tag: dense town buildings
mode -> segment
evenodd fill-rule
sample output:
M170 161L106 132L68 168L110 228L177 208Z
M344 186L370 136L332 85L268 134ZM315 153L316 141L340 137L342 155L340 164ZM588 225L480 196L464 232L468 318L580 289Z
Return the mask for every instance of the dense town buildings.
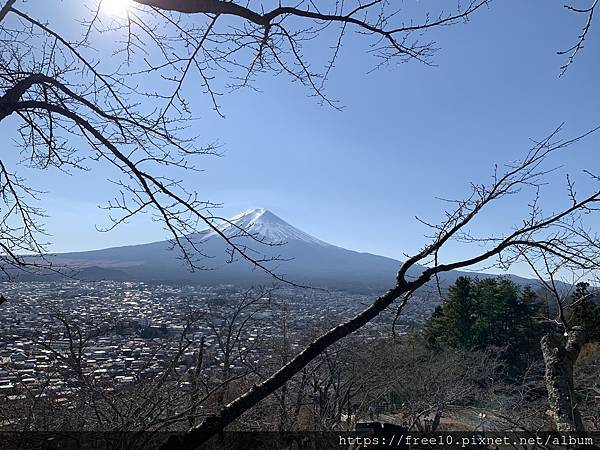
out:
M245 296L259 296L250 301L252 308L240 309L240 321L250 313L253 319L241 327L243 351L246 359L257 362L271 357L269 346L255 344L259 341L277 342L280 338L282 321L286 320L286 328L293 349L298 347L309 328L324 329L358 312L374 296L337 291L310 290L287 287L251 291L228 285L215 286L154 284L104 281L100 282L67 281L51 282L5 283L0 287L7 300L0 309L0 401L17 401L28 392L42 392L67 403L72 392L69 378L64 376L65 370L73 370L74 358L84 374L110 389L142 379L156 377L180 350L182 332L189 344L177 360L177 368L184 372L194 366L200 343L212 356L211 360L216 370L224 364L223 346L217 342L217 335ZM416 297L411 309L406 312L400 328L423 322L431 312L431 306ZM389 332L389 320L383 319L364 330L366 336ZM236 369L236 362L229 362L231 371Z

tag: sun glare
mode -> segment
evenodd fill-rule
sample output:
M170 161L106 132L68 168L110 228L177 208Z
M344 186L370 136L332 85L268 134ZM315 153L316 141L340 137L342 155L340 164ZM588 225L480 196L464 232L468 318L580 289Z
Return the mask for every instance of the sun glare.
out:
M115 17L126 17L130 4L131 0L101 0L101 11L110 16Z

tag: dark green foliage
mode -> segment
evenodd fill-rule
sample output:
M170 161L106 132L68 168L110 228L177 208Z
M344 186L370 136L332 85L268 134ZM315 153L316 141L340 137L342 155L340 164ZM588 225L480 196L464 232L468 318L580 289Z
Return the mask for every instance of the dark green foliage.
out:
M427 339L429 343L436 347L446 347L460 349L470 349L473 347L474 307L473 287L471 279L467 277L459 277L453 285L449 288L448 297L443 306L436 308L434 313L428 324L427 333Z
M461 350L477 350L493 347L501 348L509 377L516 375L526 368L529 362L540 357L540 339L543 331L541 322L537 319L541 316L541 304L535 294L529 287L521 288L509 279L502 278L481 280L461 277L449 288L447 300L438 308L427 323L425 332L428 344L434 348L449 348Z
M590 292L588 283L583 282L576 285L576 289L571 298L568 320L570 326L582 326L585 330L588 342L600 342L600 306L594 303L594 297Z

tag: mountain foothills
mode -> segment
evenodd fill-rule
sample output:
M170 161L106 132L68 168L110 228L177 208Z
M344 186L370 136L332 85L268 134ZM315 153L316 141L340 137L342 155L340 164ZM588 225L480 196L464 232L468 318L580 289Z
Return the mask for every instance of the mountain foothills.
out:
M327 243L291 225L267 209L250 209L230 219L218 229L254 257L272 259L265 264L276 273L293 282L304 285L354 291L378 291L392 286L401 262L394 259L367 253L353 251ZM110 248L99 250L50 255L46 258L61 272L71 273L79 279L92 280L128 280L135 281L249 285L254 284L269 284L274 281L271 276L240 257L231 258L225 241L215 230L207 230L188 236L190 241L207 256L197 262L207 270L192 270L183 262L179 253L173 249L170 240L144 244ZM15 273L17 279L26 280L62 276L55 273ZM456 271L444 275L442 283L447 286L463 273ZM510 276L516 282L525 283L531 280ZM420 270L417 266L409 276L416 276ZM490 275L477 274L484 279Z

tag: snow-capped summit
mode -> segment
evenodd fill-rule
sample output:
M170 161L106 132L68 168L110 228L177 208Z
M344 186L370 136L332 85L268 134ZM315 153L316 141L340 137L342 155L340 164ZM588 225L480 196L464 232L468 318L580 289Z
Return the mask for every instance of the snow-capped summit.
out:
M283 244L292 241L298 241L325 246L331 245L314 237L306 233L291 225L267 209L263 208L256 208L247 210L231 218L219 225L219 229L228 237L241 237L245 235L249 235L256 239L269 244ZM206 235L203 240L209 239L218 234L214 231L209 231Z
M393 259L366 253L361 253L326 243L291 225L267 209L259 208L247 210L227 220L217 221L220 231L252 257L264 261L264 266L288 280L307 285L340 289L374 290L378 292L394 284L397 271L402 263ZM140 280L138 281L200 283L206 285L228 284L247 285L271 284L274 278L236 253L232 255L231 246L211 228L192 236L196 249L202 252L194 262L196 266L214 269L190 271L188 266L182 263L179 252L173 250L172 242L167 241L48 256L55 266L76 268L78 277L85 279ZM24 273L18 275L24 279L51 279L57 275L53 272L37 276ZM446 282L452 282L462 272L453 271L445 275ZM420 268L416 267L407 274L412 277L420 273ZM257 242L243 236L251 233ZM275 246L262 245L261 241L280 245Z

